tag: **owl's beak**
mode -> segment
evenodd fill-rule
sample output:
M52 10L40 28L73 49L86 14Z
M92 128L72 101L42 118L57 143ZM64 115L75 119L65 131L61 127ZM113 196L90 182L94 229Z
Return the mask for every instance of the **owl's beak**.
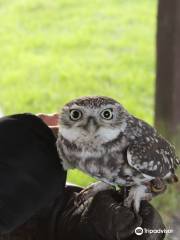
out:
M99 127L99 125L95 118L93 117L89 117L87 121L85 127L84 125L84 129L90 133L95 133Z

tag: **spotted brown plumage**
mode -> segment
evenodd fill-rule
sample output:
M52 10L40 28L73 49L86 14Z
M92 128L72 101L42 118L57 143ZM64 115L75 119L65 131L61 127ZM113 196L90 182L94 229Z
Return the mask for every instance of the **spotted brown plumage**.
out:
M161 176L163 178L168 178L168 176L173 175L176 168L179 163L179 160L176 155L174 146L171 145L168 141L158 134L156 130L148 124L134 117L130 121L130 125L126 130L128 136L128 131L131 135L136 137L133 140L129 145L127 151L127 157L129 165L141 172L150 176L155 177ZM132 121L136 126L131 125Z
M157 179L161 181L163 186L173 178L175 179L175 169L180 162L176 156L174 147L157 132L153 127L141 120L133 116L118 102L110 98L97 96L98 97L85 97L74 100L64 106L60 114L60 125L57 143L57 147L64 169L76 168L103 182L102 188L100 183L97 188L97 183L93 188L91 185L92 193L105 188L104 184L116 186L130 186L131 188L129 195L125 200L125 205L130 207L133 201L134 209L138 212L141 199L150 199L152 196L152 190L151 181L155 182ZM157 192L161 192L159 188Z

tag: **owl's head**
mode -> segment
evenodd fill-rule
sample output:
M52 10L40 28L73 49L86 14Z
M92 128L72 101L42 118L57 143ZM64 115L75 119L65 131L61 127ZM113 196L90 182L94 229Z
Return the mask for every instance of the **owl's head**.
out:
M112 140L118 136L126 127L126 120L129 115L127 111L123 107L123 106L116 101L112 99L107 97L94 96L92 97L82 97L74 100L70 102L65 105L60 113L60 127L59 131L65 138L71 141L82 140L94 139L106 142Z

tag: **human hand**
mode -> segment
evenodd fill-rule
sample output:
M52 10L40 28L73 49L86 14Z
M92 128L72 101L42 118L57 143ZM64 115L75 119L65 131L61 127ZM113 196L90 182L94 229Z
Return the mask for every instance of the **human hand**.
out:
M160 216L156 210L146 201L142 201L139 215L136 215L132 210L127 208L123 206L123 195L113 190L106 190L106 191L97 193L90 204L82 211L77 211L77 207L74 203L78 193L72 192L70 199L63 212L58 220L57 226L58 230L58 239L68 240L72 239L87 240L143 240L152 240L154 239L159 240L163 240L165 236L161 233L151 234L145 234L138 236L134 233L137 226L148 229L165 229L165 227Z
M57 113L47 114L43 113L40 113L36 114L52 131L55 136L56 138L58 134L59 124L59 114Z

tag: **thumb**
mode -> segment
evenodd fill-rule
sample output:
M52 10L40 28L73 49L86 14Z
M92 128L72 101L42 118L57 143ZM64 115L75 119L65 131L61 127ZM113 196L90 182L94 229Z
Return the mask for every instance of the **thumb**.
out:
M41 118L44 123L48 126L58 126L59 124L59 114L57 113L48 114L42 113L40 113L36 115L40 118Z

